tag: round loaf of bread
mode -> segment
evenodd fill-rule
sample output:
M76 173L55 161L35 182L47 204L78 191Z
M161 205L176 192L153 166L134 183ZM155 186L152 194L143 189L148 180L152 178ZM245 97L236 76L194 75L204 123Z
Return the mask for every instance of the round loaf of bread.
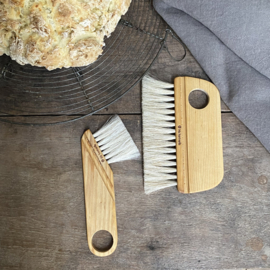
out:
M131 0L29 0L0 0L0 56L4 54L8 55L22 65L29 64L34 66L45 67L49 70L65 67L74 67L85 66L95 61L102 52L104 44L104 37L110 35L114 30L121 16L126 13L130 4Z

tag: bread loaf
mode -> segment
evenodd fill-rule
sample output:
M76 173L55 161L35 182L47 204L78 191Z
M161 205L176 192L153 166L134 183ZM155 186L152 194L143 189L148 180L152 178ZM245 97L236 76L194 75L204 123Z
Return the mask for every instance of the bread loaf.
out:
M29 64L34 66L45 67L49 70L65 67L78 67L87 65L95 61L102 52L104 44L104 37L110 35L114 30L121 16L126 13L130 4L131 0L42 0L38 1L32 0L0 0L0 56L4 54L8 55L22 65Z

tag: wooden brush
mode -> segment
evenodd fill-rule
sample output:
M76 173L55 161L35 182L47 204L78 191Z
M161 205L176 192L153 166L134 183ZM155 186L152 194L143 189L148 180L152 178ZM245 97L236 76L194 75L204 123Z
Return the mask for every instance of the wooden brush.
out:
M86 218L88 244L92 253L98 256L107 256L113 253L116 248L118 239L117 234L117 228L115 204L115 199L113 173L109 165L109 164L122 161L139 158L140 154L135 144L120 118L120 117L116 115L108 120L106 124L98 131L96 133L92 134L90 130L85 131L81 139L84 182ZM94 234L101 230L105 230L109 232L113 239L113 243L109 250L99 250L94 246L92 241Z
M184 193L193 193L211 189L216 186L222 181L223 175L223 162L222 139L220 97L218 89L210 82L200 79L188 77L176 77L173 84L162 82L146 76L143 80L142 85L143 136L144 178L144 185L146 194L168 187L177 185L178 191ZM191 106L189 102L189 94L194 90L202 90L208 97L209 102L205 108L201 109L197 109Z

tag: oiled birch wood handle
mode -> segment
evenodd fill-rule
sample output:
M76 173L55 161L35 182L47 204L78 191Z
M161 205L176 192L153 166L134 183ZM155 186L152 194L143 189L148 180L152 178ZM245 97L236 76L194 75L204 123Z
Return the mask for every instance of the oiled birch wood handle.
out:
M113 253L117 246L118 237L117 234L117 227L115 203L113 173L109 165L103 155L90 130L87 130L82 137L81 141L83 166L84 183L85 201L86 217L87 235L89 248L92 253L98 256L107 256ZM109 250L103 251L97 249L93 244L93 235L100 230L105 230L109 232L113 239L113 243Z
M207 81L200 79L188 77L177 77L174 82L175 100L175 121L177 165L177 184L179 192L186 193L191 193L203 191L211 189L218 185L222 180L224 172L223 167L222 133L221 120L220 96L218 90L215 85ZM202 90L208 97L208 103L206 107L201 109L197 109L191 106L189 102L189 94L195 90Z

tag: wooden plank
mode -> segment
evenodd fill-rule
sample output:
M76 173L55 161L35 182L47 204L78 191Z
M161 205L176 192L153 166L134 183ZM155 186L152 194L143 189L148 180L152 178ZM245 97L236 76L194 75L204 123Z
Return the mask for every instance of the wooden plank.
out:
M98 112L97 114L140 114L141 112L141 83L138 83L136 86L127 93L119 100L111 105ZM221 111L224 112L230 112L230 111L226 105L221 100ZM0 113L0 117L5 115L6 114Z
M118 230L118 247L112 255L102 259L91 254L87 244L80 139L84 131L89 128L94 132L98 128L107 120L108 116L94 116L69 124L45 127L35 127L12 125L0 122L0 268L5 270L14 269L26 270L31 269L118 269L147 270L190 269L224 269L270 267L270 233L269 229L270 185L270 155L250 132L230 113L222 114L225 175L221 184L215 189L195 194L180 194L176 188L168 188L151 195L145 195L143 190L142 165L141 161L128 161L110 166L114 173ZM136 115L122 117L137 145L141 151L141 117Z
M141 112L141 83L138 83L136 86L127 93L119 100L111 105L102 110L97 113L100 114L140 114Z

